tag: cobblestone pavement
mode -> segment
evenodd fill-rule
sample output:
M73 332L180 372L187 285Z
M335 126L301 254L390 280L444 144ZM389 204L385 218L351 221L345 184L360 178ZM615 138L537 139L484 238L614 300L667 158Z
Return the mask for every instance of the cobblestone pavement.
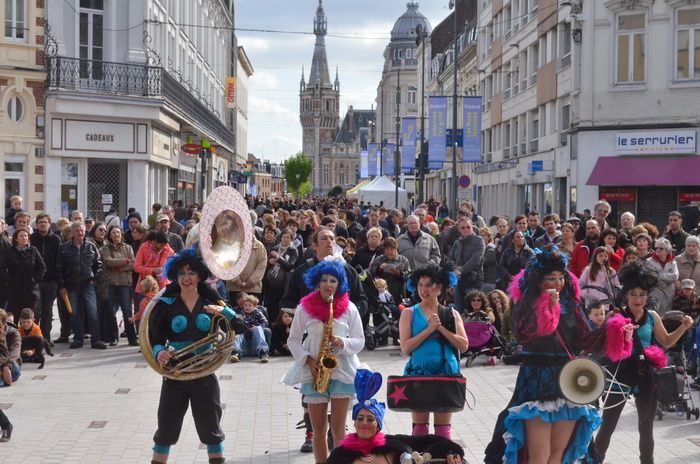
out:
M57 345L55 358L49 358L44 370L38 370L36 364L25 365L21 378L13 387L0 389L0 403L15 426L11 442L0 443L0 464L21 463L148 463L150 456L161 380L145 363L137 348L127 346L123 338L119 346L103 351L88 349L69 350L66 345ZM227 364L219 370L222 398L225 407L222 424L227 437L225 445L228 462L243 463L312 463L312 456L298 452L304 433L294 428L301 415L299 392L278 383L291 358L274 358L265 366L252 357L237 364ZM454 439L466 446L469 463L481 462L484 449L490 438L496 416L509 400L517 372L517 367L484 365L485 358L480 358L469 368L463 370L476 401L474 409L454 415ZM663 421L655 423L656 463L700 463L700 422L668 414ZM637 462L636 412L631 401L626 408L613 439L607 462L616 464ZM199 443L191 416L187 415L179 442L172 450L171 463L206 463L206 451ZM386 347L360 354L364 363L386 375L401 373L405 360L396 347ZM384 430L388 433L409 433L411 424L410 414L387 412ZM697 392L693 392L697 404Z

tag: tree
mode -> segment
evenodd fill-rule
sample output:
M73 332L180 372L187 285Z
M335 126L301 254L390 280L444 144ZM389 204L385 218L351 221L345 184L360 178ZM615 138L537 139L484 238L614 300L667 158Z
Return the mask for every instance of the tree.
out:
M298 199L302 197L303 188L303 184L307 182L313 168L313 162L303 152L299 152L284 162L285 170L285 178L288 189Z
M343 190L341 186L337 185L336 186L332 188L330 192L328 194L329 197L337 197L343 194Z

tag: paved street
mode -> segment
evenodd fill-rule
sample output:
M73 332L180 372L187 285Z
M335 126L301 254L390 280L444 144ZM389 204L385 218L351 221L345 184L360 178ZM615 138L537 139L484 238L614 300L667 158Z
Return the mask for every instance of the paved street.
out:
M59 345L55 358L50 358L44 370L37 370L36 365L26 365L20 381L10 388L0 389L0 402L15 426L12 441L0 444L0 462L5 464L18 463L149 463L152 434L155 429L160 379L144 362L136 347L128 347L122 338L123 345L103 351L88 349L68 350L66 345ZM223 427L227 436L225 444L228 462L247 463L312 463L311 455L297 452L304 433L295 429L295 424L301 417L300 398L297 392L278 383L290 358L273 358L267 366L249 358L235 365L227 364L219 372L224 408ZM464 371L477 402L474 410L458 414L454 421L454 437L466 446L469 463L481 462L483 450L489 440L496 416L509 399L518 369L507 366L487 367L483 358ZM700 463L700 422L677 418L674 414L655 424L656 463ZM613 440L608 463L637 463L637 438L634 406L628 405ZM206 463L206 451L200 448L193 422L187 415L180 441L173 449L171 463ZM404 361L396 347L362 353L363 362L385 374L401 373ZM388 412L385 422L386 433L408 433L411 421L409 414Z

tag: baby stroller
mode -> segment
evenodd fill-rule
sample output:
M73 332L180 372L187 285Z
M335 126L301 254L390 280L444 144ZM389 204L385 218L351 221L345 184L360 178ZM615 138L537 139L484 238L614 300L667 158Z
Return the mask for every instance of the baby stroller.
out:
M466 359L465 363L465 367L469 367L476 358L481 355L490 356L494 356L499 359L502 355L507 343L485 313L481 311L476 312L466 315L464 321L464 326L469 344L468 350L461 356Z
M368 272L363 270L358 266L357 271L361 281L363 289L368 299L368 309L372 317L372 325L368 325L365 329L365 346L369 351L373 350L378 346L387 345L390 336L393 340L395 345L398 345L399 336L398 319L395 318L390 304L382 303L379 298L379 293L375 285L374 280Z
M657 385L657 419L661 421L666 413L674 412L680 417L685 416L689 421L693 415L697 421L700 416L700 408L695 406L690 387L690 377L687 372L686 356L683 347L685 337L694 335L687 331L676 344L667 350L667 354L671 361L670 365L658 371L659 377ZM668 311L662 318L662 322L667 331L671 332L681 325L684 314L680 311Z

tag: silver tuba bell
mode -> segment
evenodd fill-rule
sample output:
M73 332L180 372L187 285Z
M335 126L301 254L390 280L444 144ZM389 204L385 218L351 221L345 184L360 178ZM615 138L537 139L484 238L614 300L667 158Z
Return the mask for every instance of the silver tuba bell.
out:
M223 280L231 280L238 276L246 266L250 255L253 239L253 229L247 205L241 195L231 187L223 186L215 189L209 196L204 204L200 223L193 228L188 236L188 247L196 241L194 234L198 234L199 250L207 266L214 275ZM163 291L151 300L144 312L139 329L139 342L143 354L147 362L156 372L165 377L180 380L190 380L211 374L227 361L234 344L235 332L226 318L219 314L213 315L210 332L207 336L173 353L174 362L164 366L158 363L152 353L153 348L149 336L149 325L152 313ZM217 303L224 306L225 302L221 301Z

